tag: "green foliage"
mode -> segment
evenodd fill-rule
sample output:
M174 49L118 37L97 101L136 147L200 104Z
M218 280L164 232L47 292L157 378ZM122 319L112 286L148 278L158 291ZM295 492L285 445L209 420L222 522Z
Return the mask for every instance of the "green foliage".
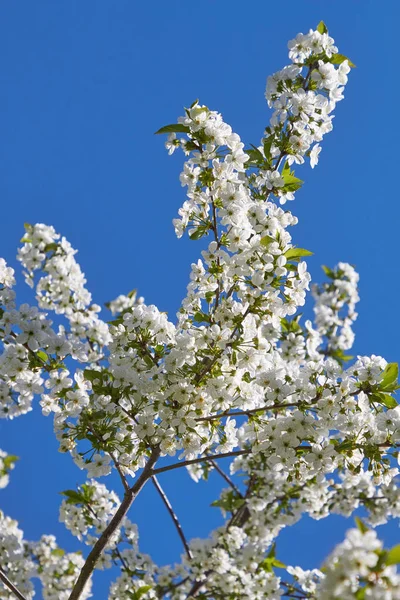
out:
M369 529L367 525L365 524L363 520L358 517L355 517L355 522L357 527L360 531L360 532L364 534L369 531Z
M199 323L206 322L210 323L210 316L207 314L202 312L198 312L194 314L193 319L194 321Z
M245 504L245 500L236 494L235 490L230 490L219 499L211 503L211 506L219 507L223 509L228 512L232 513Z
M335 272L327 266L326 265L322 265L322 268L324 272L327 276L333 280L335 280L337 277Z
M391 409L396 408L398 405L397 401L390 394L375 392L377 393L370 394L369 397L370 401L380 404L384 405L386 408Z
M76 490L66 490L61 492L61 495L66 496L68 504L79 505L86 505L90 504L93 498L94 491L94 487L87 484L83 484Z
M209 224L205 224L207 225L202 225L198 226L194 232L189 235L190 239L193 240L197 240L203 237L208 232L209 228Z
M356 68L356 65L347 57L342 54L337 53L331 56L329 63L334 64L341 64L345 61L347 60L350 67L351 68Z
M41 360L44 362L47 362L48 360L48 355L42 350L40 350L36 352L36 356Z
M274 238L268 235L264 236L260 239L260 241L261 245L267 248L268 248L270 244L276 241Z
M388 566L389 565L400 564L400 545L397 545L393 547L387 552L385 560L385 564Z
M295 192L301 187L304 182L300 179L294 176L294 171L290 169L288 162L285 162L281 175L285 184L283 188L280 189L285 192Z
M129 598L132 600L141 600L141 598L153 587L150 585L145 585L132 592L128 591Z
M273 568L286 568L286 565L278 559L277 559L275 555L276 551L276 544L274 543L271 548L266 558L259 564L259 568L271 573L273 572Z
M8 455L2 459L4 467L4 472L7 473L11 470L15 462L19 460L19 457L15 455Z
M187 133L191 130L186 126L182 124L171 124L160 128L157 132L156 130L155 134L178 133Z
M308 256L312 256L313 252L310 251L302 248L297 248L293 247L286 251L284 254L287 260L298 261L303 257Z
M392 392L399 388L398 384L399 368L397 363L388 363L382 374L381 379L380 386L380 390L387 392Z

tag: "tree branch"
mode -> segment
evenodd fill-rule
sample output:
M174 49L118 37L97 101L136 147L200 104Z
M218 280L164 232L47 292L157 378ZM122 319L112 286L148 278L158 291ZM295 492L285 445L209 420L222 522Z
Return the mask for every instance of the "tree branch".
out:
M303 405L306 407L307 402L302 401L294 403L282 403L271 405L267 405L257 408L244 411L239 411L225 412L217 414L210 415L206 417L198 417L194 419L198 422L209 421L227 417L242 416L246 416L260 412L263 412L267 410L275 410L288 407L298 407ZM307 404L311 404L314 402L312 401Z
M232 457L243 455L251 453L250 449L246 450L241 450L235 451L214 455L208 455L194 459L168 465L153 470L151 475L156 475L160 473L172 470L193 464L204 462L211 461L223 458Z
M122 521L138 494L152 475L152 470L161 453L157 446L153 451L136 483L126 491L123 501L109 524L95 544L89 554L71 593L68 600L77 600L80 598L85 586L90 578L97 562L112 536L120 526Z
M2 569L0 567L0 579L9 590L20 600L27 600L26 598L9 579Z
M151 478L154 485L169 513L185 549L187 556L192 560L192 554L180 523L167 496L164 491L155 475L154 474Z

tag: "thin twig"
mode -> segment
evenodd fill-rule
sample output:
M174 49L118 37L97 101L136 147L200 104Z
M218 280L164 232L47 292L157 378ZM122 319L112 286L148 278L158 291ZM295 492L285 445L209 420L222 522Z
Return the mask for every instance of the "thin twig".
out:
M213 459L211 463L213 467L221 476L236 493L239 497L243 498L243 496L240 491L234 483L230 478L219 466Z
M155 475L152 475L151 479L156 489L168 511L174 524L178 534L182 542L189 559L193 558L192 554L187 541L180 523L167 496Z
M228 417L242 416L246 416L260 412L268 410L275 410L288 407L298 407L307 404L304 402L298 402L294 403L283 403L271 405L265 405L258 408L241 411L225 412L217 414L210 415L206 417L199 417L195 418L195 421L199 422L216 420L217 419ZM310 401L309 404L313 404Z
M9 579L2 569L0 567L0 579L4 584L15 596L17 598L20 600L27 600L26 598Z
M240 450L214 455L208 455L194 459L189 460L176 463L155 469L152 471L152 475L156 475L160 473L168 471L187 466L193 464L215 460L223 458L238 456L247 454L251 453L251 450Z

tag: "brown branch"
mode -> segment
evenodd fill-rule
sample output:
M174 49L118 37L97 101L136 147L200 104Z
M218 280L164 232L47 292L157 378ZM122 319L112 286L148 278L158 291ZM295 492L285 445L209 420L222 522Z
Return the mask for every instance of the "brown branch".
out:
M265 405L261 407L244 411L240 411L226 412L210 415L206 417L201 417L195 418L196 422L209 421L227 417L242 416L246 416L260 412L268 410L275 410L288 407L299 407L304 405L307 409L306 402L300 402L293 403L283 403L271 405ZM314 400L308 403L313 404Z
M200 422L205 422L227 417L242 416L247 416L269 410L276 410L284 408L298 408L302 407L308 410L311 410L311 406L316 404L321 399L321 395L317 395L317 396L307 402L308 401L302 401L291 403L279 403L271 405L265 405L258 408L240 411L225 412L213 414L206 417L199 417L195 418L195 421ZM361 389L357 389L357 390L348 394L350 396L355 396L360 393ZM317 410L314 407L313 410Z
M68 600L77 600L80 598L85 586L89 580L94 570L96 564L106 546L115 532L120 526L131 505L145 484L152 475L152 470L160 455L160 449L155 447L141 474L134 485L126 491L123 501L109 524L95 544L89 554L71 593Z
M20 600L27 600L26 598L9 579L2 569L0 567L0 579L3 583L15 596L17 598Z
M187 541L180 523L167 496L164 491L155 475L154 474L151 478L154 485L163 502L167 509L168 513L169 513L184 547L187 555L191 560L193 557Z
M160 473L172 470L193 464L210 461L222 458L233 457L247 454L251 453L251 450L240 450L214 455L208 455L194 459L189 460L178 463L176 463L155 469L152 471L152 475L156 475Z

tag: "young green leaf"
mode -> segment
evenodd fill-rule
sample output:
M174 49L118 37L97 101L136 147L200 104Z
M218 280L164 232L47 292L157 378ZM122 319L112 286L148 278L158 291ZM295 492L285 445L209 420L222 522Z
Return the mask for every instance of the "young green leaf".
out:
M44 362L47 362L48 358L48 356L44 351L40 350L36 352L36 356L41 360Z
M272 243L276 241L274 238L268 235L264 236L260 239L260 242L262 246L267 247Z
M384 391L393 391L388 389L394 385L396 387L399 374L399 368L397 363L388 363L383 372L381 378L380 389Z
M325 23L321 20L318 25L317 27L317 31L321 34L328 33L328 29Z
M196 230L189 235L189 238L192 240L197 240L201 238L207 233L209 229L208 225L202 225L198 227L197 228Z
M300 248L291 248L285 252L284 255L285 256L287 260L297 260L305 256L312 256L313 252Z
M287 161L282 171L281 175L283 180L285 184L282 189L286 192L295 192L301 187L304 182L300 179L294 176L294 171L291 171Z
M1 460L3 460L3 464L6 471L7 472L9 471L14 463L19 460L19 457L15 455L7 455Z
M173 124L165 126L156 131L155 134L176 133L187 133L191 130L187 126L177 123L179 124Z
M333 54L329 61L332 64L341 64L345 61L347 60L350 67L352 68L356 68L356 65L349 59L344 55L338 53L334 54Z
M61 496L62 495L67 497L67 502L70 504L80 504L83 502L83 498L81 494L75 490L66 490L61 492Z
M370 395L369 396L370 400L375 403L381 404L385 406L389 409L392 409L397 407L398 405L397 401L390 395L391 394L378 392L379 393L374 393Z
M388 551L385 562L386 565L389 565L400 564L400 545L396 545Z
M360 531L360 532L364 534L369 531L369 529L365 523L359 517L355 517L355 522L357 527Z

